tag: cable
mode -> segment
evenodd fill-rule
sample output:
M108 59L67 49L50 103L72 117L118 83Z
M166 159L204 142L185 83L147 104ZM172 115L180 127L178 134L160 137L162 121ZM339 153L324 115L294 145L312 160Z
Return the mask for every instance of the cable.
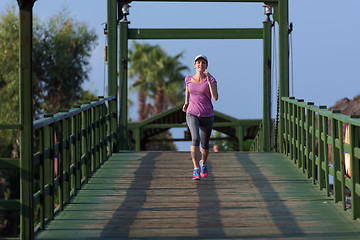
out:
M294 24L290 23L290 47L291 63L291 78L292 92L292 96L296 96L294 94L294 67L293 58L294 60L293 51L293 46L292 35L293 25Z
M279 116L279 106L280 102L279 95L279 89L278 80L277 69L276 46L276 38L275 23L274 21L273 38L273 63L274 61L273 67L274 71L273 71L275 76L274 79L275 85L276 83L277 95L277 102L276 113L275 126L274 147L275 151L278 152L277 145L278 134Z
M103 88L103 96L105 96L106 84L106 72L107 56L107 23L103 23L102 25L104 25L104 34L105 38L104 49L104 71Z
M104 54L104 72L103 87L103 96L105 96L106 82L106 73L107 57L107 39L105 35L105 39Z

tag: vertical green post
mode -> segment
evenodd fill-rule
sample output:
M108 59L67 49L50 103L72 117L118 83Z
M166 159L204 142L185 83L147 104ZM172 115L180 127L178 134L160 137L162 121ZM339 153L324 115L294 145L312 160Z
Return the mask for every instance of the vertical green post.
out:
M340 164L341 180L341 195L342 207L345 212L346 208L346 198L345 194L346 190L345 181L345 168L344 146L342 123L341 121L338 121L338 129L339 135L338 133L339 138L339 142L342 144L339 144Z
M39 167L39 183L40 193L43 197L44 195L45 190L44 188L45 184L44 177L44 164L45 144L45 139L44 128L40 128L39 133L39 148L41 156L42 156L41 159ZM45 229L45 211L44 202L42 198L40 206L40 229L43 230Z
M302 154L301 149L301 125L302 121L301 116L301 107L298 105L296 105L296 147L296 152L297 162L298 168L300 168L302 163L301 160L302 159L301 154ZM297 100L298 102L298 103L303 100Z
M311 163L312 177L312 182L315 186L316 182L316 164L315 147L316 130L315 123L316 120L315 115L315 111L311 111L311 123L312 125L311 140L312 138L311 147L312 145L311 150L312 148L311 153L312 159Z
M90 140L91 138L90 153L91 157L90 172L95 171L97 167L96 166L96 153L95 155L96 147L96 143L95 130L96 132L95 123L95 108L91 107L89 110L90 117L89 121L90 131ZM91 102L87 103L90 104L91 104Z
M100 141L100 164L103 164L106 159L105 152L105 129L104 125L105 123L104 104L102 104L99 107L100 120L99 118L100 125L100 137L99 135ZM99 97L99 100L102 100L103 98L104 97Z
M360 201L360 197L357 191L356 192L356 187L359 183L359 161L355 156L355 148L359 148L359 128L353 124L349 124L350 151L351 181L351 200L352 216L354 220L360 217L360 207L359 205ZM350 115L350 118L359 118L359 116L357 115Z
M140 151L141 149L141 131L142 133L140 126L137 126L137 127L133 129L133 131L135 139L135 149L136 151Z
M340 163L339 159L342 154L339 150L339 148L335 147L336 143L336 139L340 139L339 132L338 124L339 120L334 119L334 115L339 114L341 110L332 110L331 125L331 132L332 140L331 145L332 143L332 149L334 176L333 188L334 190L334 202L336 203L342 200L341 197L342 194L341 183L337 177L337 173L340 172ZM341 143L343 142L339 140L340 142Z
M20 11L20 55L19 62L20 68L19 72L20 80L20 122L22 126L20 140L20 156L21 160L20 175L20 200L21 204L20 213L20 239L34 239L33 200L33 144L33 109L32 76L32 8L35 0L22 1L18 0Z
M320 116L322 115L318 114L318 133L319 131L318 140L318 157L319 161L318 170L318 177L319 189L321 190L325 188L326 186L325 171L323 167L323 166L325 162L325 153L326 137L325 131L324 120L325 116ZM327 107L325 106L319 106L319 109L327 109Z
M305 148L306 150L305 143L305 108L303 107L299 107L300 109L300 120L301 124L300 128L301 130L300 137L299 152L301 155L301 165L303 173L305 173L305 165L306 167L305 160ZM305 100L298 100L302 102Z
M128 95L127 70L128 64L128 26L129 22L124 21L120 23L119 43L120 49L119 59L120 69L120 85L119 83L120 89L119 88L120 96L120 101L119 106L120 104L119 135L119 150L125 150L129 149L128 140L128 125L127 121L128 115L127 105Z
M289 53L288 30L288 0L279 0L278 4L279 14L279 98L284 97L289 97ZM280 145L280 152L284 152L283 143L284 123L283 118L280 117L279 128L280 135L279 139ZM281 109L284 105L280 104L280 112L284 112Z
M100 110L99 112L100 108L99 106L96 106L92 109L94 109L94 128L95 126L94 133L94 140L95 163L95 167L96 169L100 168Z
M310 128L312 124L311 111L309 108L307 108L306 113L306 136L305 134L306 142L306 162L307 178L310 178L312 174L312 169L310 157L311 156L312 146L311 144L312 140L312 136L310 133ZM313 105L312 103L308 102L307 105Z
M244 151L244 140L243 142L244 136L244 127L241 125L240 125L236 127L236 135L238 139L239 149L237 150L241 151Z
M71 155L69 142L70 140L70 134L72 126L71 125L70 118L65 118L67 119L62 120L62 126L61 128L63 137L61 139L63 144L61 144L62 146L63 157L61 160L61 164L62 166L60 171L61 181L63 186L62 193L64 197L63 199L66 204L70 202L70 192L73 187L72 184L70 172L70 157ZM66 181L63 175L63 171L67 177ZM63 205L62 208L63 210Z
M117 78L117 0L107 0L107 22L108 30L107 34L108 44L107 52L108 62L108 96L117 96L118 91ZM111 129L117 129L117 125L118 119L117 121L118 111L117 100L113 101L109 101L109 108L111 113L116 113L110 115L111 120L110 121ZM115 153L117 150L116 136L111 135L110 138L112 138L110 142L114 142L114 145L110 147L112 148Z
M329 164L328 149L328 145L327 141L328 137L328 117L324 116L323 119L323 128L324 146L324 165L326 166L321 166L326 168L324 169L325 175L325 184L326 192L327 196L330 196L329 176Z
M76 142L74 146L75 148L75 157L74 161L75 169L76 169L74 174L75 188L74 195L78 194L77 193L76 189L77 190L81 189L81 180L82 176L81 171L82 168L81 163L81 139L82 113L75 116L74 115L73 121L75 121L75 125L73 131L73 136L75 136L75 140ZM76 104L75 108L80 108L81 106Z
M291 126L291 136L292 136L290 141L291 143L292 155L291 153L292 159L295 165L296 161L296 145L297 127L296 123L297 113L297 106L293 103L291 103L291 114L290 118Z
M87 148L89 139L87 139L88 134L87 133L87 111L83 111L82 113L81 111L81 133L82 131L81 138L81 156L85 158L85 162L84 167L80 167L80 169L83 169L83 175L85 178L86 184L88 181L88 173L89 161L89 157ZM82 162L81 159L80 162Z
M271 149L270 133L271 129L271 121L270 117L271 109L271 29L272 25L271 21L264 21L263 24L263 134L262 143L264 152L269 152Z
M287 110L288 103L285 101L280 100L280 120L282 119L283 124L284 128L283 127L283 132L280 131L280 134L282 141L280 141L280 145L281 145L285 144L285 149L283 149L283 145L281 148L282 149L284 150L280 152L285 153L286 156L288 156L289 152L288 145L287 140L288 142L288 129L287 124L288 108ZM283 141L284 139L285 137L285 141Z
M54 159L54 127L55 129L54 122L53 124L45 126L44 131L45 138L44 145L45 151L49 151L51 153L45 157L47 158L44 157L43 162L44 160L44 186L49 185L51 190L50 194L46 196L43 197L44 210L44 214L45 218L52 219L53 219L53 211L54 201L52 187L53 187L54 177L53 163ZM53 114L46 114L45 117L49 117L49 118L53 117Z

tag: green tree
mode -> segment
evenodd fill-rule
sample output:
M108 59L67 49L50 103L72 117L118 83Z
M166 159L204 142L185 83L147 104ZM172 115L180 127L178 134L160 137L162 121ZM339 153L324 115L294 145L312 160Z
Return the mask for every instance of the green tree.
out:
M68 108L80 100L82 96L86 96L93 95L86 91L82 90L81 84L88 79L88 61L91 49L95 46L97 37L94 30L89 30L86 25L78 22L70 16L68 12L64 11L45 21L34 20L33 37L33 78L34 102L35 118L41 117L44 112L57 112L62 108ZM0 19L0 101L2 105L0 109L0 123L18 123L19 119L19 80L19 22L17 9L13 6L7 9L6 12L1 14ZM18 134L16 131L2 131L0 137L0 156L4 156L9 157L11 150L18 145L15 140ZM17 150L12 152L12 157L17 157ZM9 148L10 143L15 145Z
M183 71L188 69L187 67L181 64L179 60L182 56L183 52L173 57L169 56L157 45L153 46L149 44L139 44L134 41L133 44L133 50L130 50L129 55L130 65L129 74L130 78L137 78L131 88L138 90L138 120L141 121L145 119L150 115L154 115L162 112L170 107L176 106L179 102L183 101L183 97L185 85ZM152 105L146 102L148 97L155 103Z
M18 18L15 13L15 8L13 7L8 9L7 14L1 15L0 18L0 72L0 100L1 104L0 111L0 123L18 123L19 121L18 113L19 109L19 85L18 80L19 64L19 23ZM0 136L0 156L10 157L13 146L16 148L16 143L14 140L18 134L18 131L8 130L2 130ZM17 157L17 150L13 154L12 152L13 157Z
M131 90L137 90L138 94L138 121L142 121L148 117L150 111L150 107L146 104L148 93L148 86L146 82L147 75L149 71L151 63L150 57L150 52L154 50L154 47L149 44L139 44L133 40L133 49L129 49L129 63L130 61L129 76L131 78L136 78L135 83L131 86Z
M94 30L89 30L85 24L78 23L75 19L71 18L68 13L64 11L45 21L34 19L33 30L33 94L35 117L39 117L46 112L56 112L62 108L67 108L83 98L94 98L92 94L81 89L81 84L88 78L87 74L90 52L93 47L97 38ZM13 5L0 14L0 98L1 105L0 110L0 123L8 123L13 124L19 122L19 23L18 12ZM19 172L15 170L8 170L0 169L0 199L19 199ZM19 135L18 130L0 130L0 157L18 157ZM17 237L19 216L17 212L1 212L0 217L0 236Z
M157 58L156 67L152 70L153 74L149 79L149 83L152 94L151 96L154 100L154 115L161 113L169 107L173 107L179 104L184 98L184 87L185 85L183 71L188 69L187 67L182 65L179 60L183 53L178 54L178 55L174 57L166 56L165 53Z
M82 83L88 79L90 53L92 49L96 44L97 36L94 30L88 30L87 25L78 22L65 11L54 16L45 24L37 24L34 33L33 68L34 72L35 88L37 109L39 113L48 112L57 112L62 108L68 108L75 103L80 100L80 96L84 95L84 91L81 87Z

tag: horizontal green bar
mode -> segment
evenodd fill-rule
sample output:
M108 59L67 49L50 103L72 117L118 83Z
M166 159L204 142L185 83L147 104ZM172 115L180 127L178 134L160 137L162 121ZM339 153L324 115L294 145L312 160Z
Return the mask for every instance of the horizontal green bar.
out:
M44 187L44 198L49 195L50 195L51 191L51 186L48 184L47 183Z
M345 186L349 188L351 191L352 189L352 183L350 178L346 177L345 180Z
M80 166L86 165L85 164L86 158L85 153L81 158L80 162Z
M20 209L20 200L0 200L0 211L19 211Z
M350 145L345 143L344 144L344 152L350 153L351 149Z
M20 167L20 158L0 158L0 169L19 169Z
M335 147L338 149L340 149L340 140L339 139L335 139Z
M329 174L332 176L334 176L334 168L329 166Z
M59 176L54 179L54 183L52 189L53 187L53 192L57 192L55 190L59 187L60 183L60 179Z
M75 172L76 168L74 164L70 164L72 165L69 167L69 175L71 175ZM68 176L66 177L69 177L64 180L70 181L70 177ZM64 173L65 175L65 172Z
M40 203L41 199L41 194L39 190L38 192L34 194L33 202L33 206L35 207Z
M129 39L263 39L263 28L255 28L253 29L129 29L128 36Z
M51 156L51 151L52 153L51 149L47 148L44 150L44 154L43 158L46 159L50 158Z
M281 97L282 101L288 102L293 104L307 109L311 111L313 111L319 113L319 115L327 117L330 117L336 120L352 124L356 126L360 126L360 119L358 118L352 118L343 114L339 113L333 113L330 111L326 109L320 109L319 106L314 105L310 105L304 102L299 102L299 101L295 99L291 99L287 97Z
M21 124L0 124L0 129L3 130L17 129L21 129L21 127L22 129Z
M360 148L356 147L354 149L354 154L355 158L360 159Z
M33 155L33 164L34 168L36 168L38 164L39 165L40 164L41 154L42 153L38 152L37 153Z
M117 98L114 96L109 96L111 97L104 98L98 101L91 102L91 104L85 104L83 105L79 108L73 108L68 111L70 112L61 112L54 115L54 117L44 118L34 121L33 124L34 130L44 127L51 124L67 118L71 117L80 113L87 110L105 103L107 101L115 100Z
M358 183L356 183L355 186L355 192L359 197L360 193L360 184Z
M187 125L181 123L177 124L173 123L175 124L149 124L142 127L140 128L145 129L164 128L187 128ZM219 122L213 124L213 127L230 127L241 126L241 123L239 122Z
M278 3L279 0L152 0L150 1L157 2L207 2L219 2L223 3L230 2L241 2L248 3L246 2L253 3L264 3L262 2L271 3ZM142 2L147 1L149 0L134 0L131 2Z

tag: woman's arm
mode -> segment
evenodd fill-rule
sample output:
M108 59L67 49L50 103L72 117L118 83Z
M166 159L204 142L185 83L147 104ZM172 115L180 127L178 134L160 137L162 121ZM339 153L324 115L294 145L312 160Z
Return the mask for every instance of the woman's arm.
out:
M211 74L208 72L203 72L206 74L208 83L209 85L211 95L215 102L216 101L218 100L217 82L211 83Z
M188 87L186 84L185 97L185 102L183 106L183 112L186 112L189 102L189 94Z

